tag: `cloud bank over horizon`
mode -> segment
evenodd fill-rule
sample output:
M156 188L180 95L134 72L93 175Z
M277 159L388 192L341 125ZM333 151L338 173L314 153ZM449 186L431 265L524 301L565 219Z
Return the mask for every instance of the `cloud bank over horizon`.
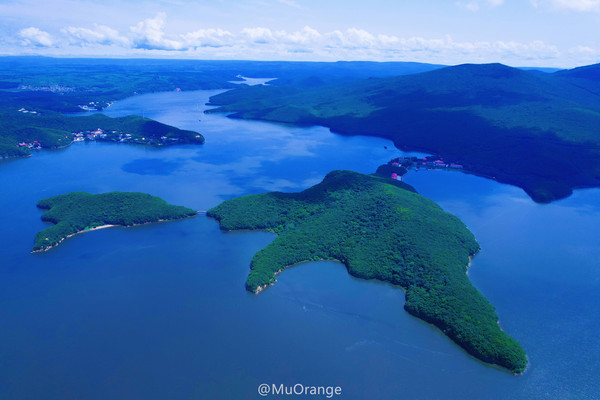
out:
M600 62L600 48L587 43L559 44L540 39L518 40L507 34L506 39L490 40L467 40L462 33L457 40L452 34L435 35L431 34L399 35L381 30L357 28L351 25L344 29L323 29L307 24L300 28L278 29L261 25L239 26L235 29L224 27L198 27L202 24L185 24L173 30L173 24L178 24L178 18L170 18L166 12L158 11L152 16L128 23L115 18L113 23L99 22L45 26L40 23L19 27L15 24L11 32L0 37L0 54L10 55L84 56L103 57L170 57L177 58L318 61L359 60L388 61L411 61L447 64L498 62L516 66L548 66L569 67ZM551 12L600 14L600 0L531 0L530 8L544 10L549 16ZM472 0L455 2L454 10L469 14L497 13L506 6L504 0ZM302 1L274 0L280 6L299 12L306 8ZM25 7L11 12L24 14Z

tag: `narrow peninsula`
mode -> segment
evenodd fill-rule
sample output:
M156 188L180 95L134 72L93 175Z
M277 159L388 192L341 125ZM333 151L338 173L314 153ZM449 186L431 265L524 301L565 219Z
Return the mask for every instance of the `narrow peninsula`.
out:
M172 205L159 198L145 193L129 192L112 192L100 194L92 194L79 191L46 198L39 201L37 207L46 211L41 217L43 221L56 224L39 232L35 235L35 242L32 252L42 252L56 246L67 238L79 233L110 226L130 226L162 221L180 219L195 216L197 212L186 207Z
M320 183L300 193L286 193L276 192L246 196L226 201L208 211L207 215L216 219L224 230L269 230L279 235L273 242L255 254L251 262L251 270L246 282L246 289L256 294L275 282L275 276L287 267L306 261L319 260L336 260L344 264L351 275L361 278L385 281L401 287L406 293L405 309L410 313L434 325L471 354L481 360L504 367L516 374L523 372L527 364L527 357L521 345L501 329L494 308L470 282L466 273L470 258L478 252L479 246L473 235L457 217L445 212L434 202L420 195L410 186L399 181L347 171L332 171Z

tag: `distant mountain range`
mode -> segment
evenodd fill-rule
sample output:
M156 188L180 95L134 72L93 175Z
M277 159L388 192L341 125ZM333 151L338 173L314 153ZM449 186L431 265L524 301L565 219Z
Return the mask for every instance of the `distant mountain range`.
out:
M211 104L220 106L210 112L232 112L232 117L307 125L323 125L338 133L350 135L369 135L390 138L400 149L426 151L465 166L465 171L522 187L536 202L548 202L569 196L575 188L600 187L600 64L549 73L509 67L501 64L465 64L401 76L346 80L336 83L328 83L318 77L279 81L269 86L241 87L211 98Z

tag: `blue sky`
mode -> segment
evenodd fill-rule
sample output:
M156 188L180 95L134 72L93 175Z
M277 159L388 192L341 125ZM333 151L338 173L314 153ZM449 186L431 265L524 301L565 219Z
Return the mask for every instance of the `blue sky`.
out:
M459 1L321 0L171 0L149 1L83 0L0 0L0 54L11 55L154 57L225 59L334 61L339 60L413 61L447 64L470 62L500 62L515 66L571 67L600 62L600 0L463 0Z

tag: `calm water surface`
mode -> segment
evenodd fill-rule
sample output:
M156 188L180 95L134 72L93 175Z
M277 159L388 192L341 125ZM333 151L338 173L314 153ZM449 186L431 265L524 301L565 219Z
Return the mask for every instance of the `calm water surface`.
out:
M330 262L308 263L284 271L275 285L256 297L243 290L251 256L275 237L264 232L221 233L216 222L201 216L183 221L128 228L114 228L76 236L47 253L29 254L35 233L45 227L34 204L41 198L74 190L101 192L116 190L146 191L174 203L204 210L235 196L272 190L297 191L317 183L331 169L350 169L367 173L400 153L383 139L337 136L322 128L298 128L257 122L229 120L222 115L203 115L207 99L214 91L147 94L118 102L105 112L112 116L139 114L183 128L197 130L206 136L206 145L152 149L140 146L78 142L65 150L36 153L33 158L0 163L0 213L3 224L0 242L0 399L254 399L259 383L341 386L344 399L599 399L600 387L600 318L597 311L600 305L600 190L577 191L573 197L548 205L536 205L518 188L455 172L411 172L405 180L467 223L484 249L473 260L469 277L496 308L503 328L523 344L530 358L530 369L520 378L473 359L433 327L403 312L404 293L389 285L350 278L342 265Z

